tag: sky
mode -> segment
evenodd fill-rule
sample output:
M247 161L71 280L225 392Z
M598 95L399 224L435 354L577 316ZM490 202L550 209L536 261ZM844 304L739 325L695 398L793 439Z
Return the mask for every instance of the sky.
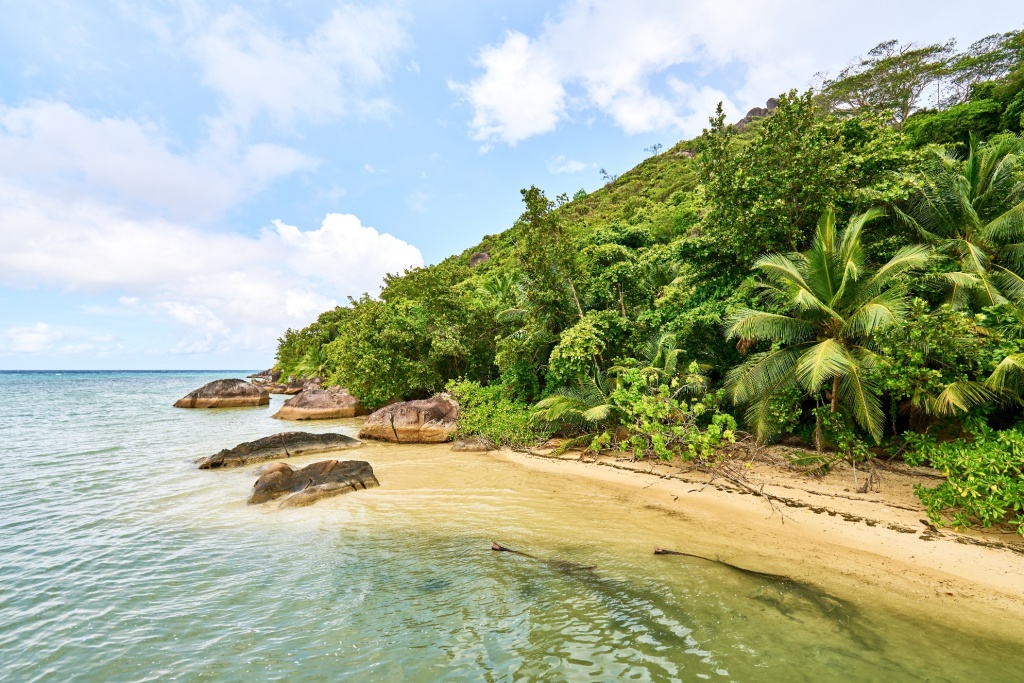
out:
M363 3L314 0L227 2L200 0L0 0L0 369L261 369L272 365L277 337L352 297L379 292L384 275L439 261L511 226L521 211L519 189L537 184L551 196L601 187L600 168L619 174L641 161L652 144L670 145L699 134L719 101L733 121L782 91L811 87L818 73L833 73L886 39L931 43L956 38L961 49L985 36L1024 27L1024 6L1017 0L987 2L982 13L945 0L831 0L567 0L561 3L495 0Z

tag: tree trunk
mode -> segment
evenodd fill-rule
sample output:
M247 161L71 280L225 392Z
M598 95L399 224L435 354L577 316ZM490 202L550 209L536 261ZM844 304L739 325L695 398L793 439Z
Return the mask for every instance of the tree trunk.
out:
M567 278L568 282L570 286L571 292L580 317L582 320L584 317L584 313L582 310L573 282L571 278Z
M815 444L815 448L817 453L821 453L823 449L823 435L822 428L821 419L820 415L816 415Z
M839 390L840 379L837 375L833 380L832 392L831 401L831 412L834 413L838 412Z

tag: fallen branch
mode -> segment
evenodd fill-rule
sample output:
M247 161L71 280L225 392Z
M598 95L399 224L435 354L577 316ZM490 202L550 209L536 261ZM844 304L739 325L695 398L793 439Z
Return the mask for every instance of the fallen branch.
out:
M508 552L535 560L556 568L565 570L584 571L591 571L595 569L595 566L586 566L571 562L559 560L548 560L520 551L503 546L496 542L492 541L491 550L498 552Z

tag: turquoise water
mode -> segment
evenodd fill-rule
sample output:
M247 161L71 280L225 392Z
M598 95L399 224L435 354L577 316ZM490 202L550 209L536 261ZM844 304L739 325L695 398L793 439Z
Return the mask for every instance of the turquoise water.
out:
M922 613L912 618L880 611L871 600L839 599L811 585L775 581L691 558L651 556L657 538L679 543L699 525L655 511L634 509L599 486L554 478L482 455L453 453L444 446L391 446L376 443L344 456L370 460L383 485L293 511L245 504L255 469L199 472L192 459L293 426L270 419L281 397L269 408L192 411L171 408L171 402L220 373L0 373L0 388L7 404L0 417L6 483L0 501L0 670L4 681L280 680L409 681L1020 681L1024 675L1022 643L971 637ZM596 567L591 570L488 550L492 538L545 559L564 559ZM357 432L357 421L301 424L308 431Z

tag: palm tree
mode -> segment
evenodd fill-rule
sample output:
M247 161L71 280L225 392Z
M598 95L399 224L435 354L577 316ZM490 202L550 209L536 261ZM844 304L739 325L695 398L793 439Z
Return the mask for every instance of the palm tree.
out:
M325 377L327 373L330 361L326 352L323 346L318 346L308 351L303 358L296 369L303 378L307 378Z
M595 367L592 374L580 379L576 386L557 389L554 393L538 402L534 407L534 417L560 429L574 431L592 432L610 421L615 415L618 409L611 401L610 397L615 385L600 369Z
M761 286L776 313L743 308L726 321L726 338L738 338L744 347L760 341L772 342L772 350L755 354L728 374L727 385L736 404L747 404L746 420L761 441L776 435L769 417L773 396L796 385L815 398L824 391L834 413L843 405L861 427L877 440L881 439L884 417L869 373L878 360L870 344L875 332L901 318L909 304L900 276L925 264L930 249L922 245L904 247L888 262L873 272L866 267L860 238L865 224L883 214L877 208L853 217L844 231L837 235L834 212L830 209L821 216L811 248L806 253L789 255L772 254L761 257L754 266L763 275ZM822 440L820 424L816 438L819 451Z
M1020 154L1024 145L1017 135L999 135L982 144L972 135L967 159L963 161L941 149L934 149L914 198L905 212L897 208L896 213L926 241L959 264L959 271L942 275L949 287L949 302L962 309L972 303L982 307L1011 301L1024 302L1024 186Z

